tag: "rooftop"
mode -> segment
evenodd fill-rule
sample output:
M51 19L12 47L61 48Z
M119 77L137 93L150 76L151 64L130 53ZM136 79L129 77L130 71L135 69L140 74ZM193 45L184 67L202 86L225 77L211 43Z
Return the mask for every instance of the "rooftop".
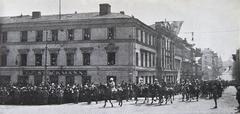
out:
M37 18L32 18L32 16L28 15L12 16L4 17L0 17L0 23L2 24L15 23L32 22L39 22L50 21L67 20L76 20L93 19L102 19L119 18L130 18L132 17L121 13L111 13L104 15L99 15L99 12L90 12L88 13L79 13L67 14L63 14L61 15L61 19L59 19L59 15L58 14L54 15L42 15L41 17Z

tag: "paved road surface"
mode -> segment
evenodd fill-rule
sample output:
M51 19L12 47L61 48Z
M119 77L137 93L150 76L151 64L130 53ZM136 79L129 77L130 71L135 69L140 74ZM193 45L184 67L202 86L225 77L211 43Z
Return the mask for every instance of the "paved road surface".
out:
M219 105L217 109L212 109L210 108L214 106L214 104L213 100L200 99L199 102L181 102L181 100L180 95L176 97L175 101L171 104L159 106L157 103L153 104L154 105L138 103L140 104L135 105L133 101L127 102L124 101L124 103L123 107L119 107L116 102L114 102L114 106L112 109L108 103L106 108L102 108L103 104L103 101L98 104L92 103L94 104L88 105L86 103L72 104L55 105L41 106L11 106L1 105L0 108L0 114L235 114L236 110L234 110L237 105L237 103L235 99L235 95L236 91L234 87L228 87L224 92L223 97L218 100Z

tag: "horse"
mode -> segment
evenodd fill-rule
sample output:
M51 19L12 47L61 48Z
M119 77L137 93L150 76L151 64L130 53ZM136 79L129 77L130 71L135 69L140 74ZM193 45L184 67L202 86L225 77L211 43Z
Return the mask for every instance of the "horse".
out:
M146 85L135 85L134 83L133 88L133 92L135 103L136 105L138 101L138 97L144 97L144 100L143 102L144 104L147 99L149 94L148 86Z
M181 94L182 92L182 100L183 102L185 98L187 102L189 99L189 86L187 85L182 85L181 92L182 90Z
M120 100L119 99L120 96L120 99L122 99L122 91L114 91L114 89L108 85L100 85L99 88L101 94L103 95L104 105L103 107L105 108L106 107L106 103L109 101L111 105L112 108L113 106L112 99L113 101L114 97L118 97L116 98L119 103L120 106L122 106L122 100Z
M192 98L193 100L195 96L196 97L196 101L198 101L200 90L200 89L197 85L193 86L195 85L189 85L189 94L190 100L189 98L190 102Z

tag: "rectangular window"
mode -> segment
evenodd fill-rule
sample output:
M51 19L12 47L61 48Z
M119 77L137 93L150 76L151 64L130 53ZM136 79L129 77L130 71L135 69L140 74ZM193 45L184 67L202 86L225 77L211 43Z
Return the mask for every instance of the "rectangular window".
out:
M106 64L111 65L115 65L115 52L109 52L107 53L107 57L108 63Z
M155 54L153 54L153 66L155 66Z
M51 53L50 56L51 60L50 58L51 66L57 66L57 53Z
M143 56L144 56L143 52L141 52L141 65L143 68Z
M22 66L27 66L27 54L21 54L20 57L21 58L20 61L21 59L20 64Z
M40 75L35 75L34 78L34 84L38 86L42 83L42 77L44 76Z
M0 65L2 66L6 66L7 64L7 55L6 54L2 54L1 57L1 64Z
M83 53L83 65L90 65L90 53Z
M143 31L141 31L141 42L143 42Z
M42 54L35 54L35 66L42 66Z
M68 40L72 41L73 39L74 41L74 29L69 29L68 32Z
M90 40L91 38L91 29L90 28L86 28L84 29L83 30L83 40Z
M67 53L67 66L73 66L74 64L74 53Z
M2 43L7 43L7 32L3 32L2 35Z
M27 42L28 35L27 31L21 31L21 42Z
M36 31L36 42L42 42L43 40L43 31L39 30L40 31Z
M108 39L114 39L115 32L115 28L114 27L110 27L109 29L108 27Z
M152 67L152 63L151 65L152 59L152 53L149 53L149 67Z
M152 45L152 36L150 34L149 39L149 45Z
M66 84L68 84L72 86L74 83L74 78L75 80L74 76L66 76Z
M58 30L51 30L52 37L52 41L58 41Z
M136 66L139 66L139 56L137 51L136 54Z
M148 33L145 33L145 43L148 44Z
M145 56L145 67L147 67L147 62L148 64L147 57L148 53L146 51Z

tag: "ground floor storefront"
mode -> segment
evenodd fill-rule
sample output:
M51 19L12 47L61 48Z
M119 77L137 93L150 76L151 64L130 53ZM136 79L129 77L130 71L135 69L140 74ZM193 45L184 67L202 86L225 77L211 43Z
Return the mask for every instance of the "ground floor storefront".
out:
M140 78L141 77L144 81L144 83L153 83L156 76L156 74L155 70L150 71L148 70L142 70L134 69L134 67L124 66L116 67L112 67L106 66L108 67L88 67L84 68L72 67L56 67L48 68L46 71L43 67L39 68L32 67L18 68L10 68L0 69L0 83L1 85L12 84L18 83L24 85L29 84L38 85L44 82L59 84L65 85L70 84L68 85L77 84L94 83L98 84L102 83L103 84L107 82L112 78L113 78L116 83L128 82L134 83L138 83Z

